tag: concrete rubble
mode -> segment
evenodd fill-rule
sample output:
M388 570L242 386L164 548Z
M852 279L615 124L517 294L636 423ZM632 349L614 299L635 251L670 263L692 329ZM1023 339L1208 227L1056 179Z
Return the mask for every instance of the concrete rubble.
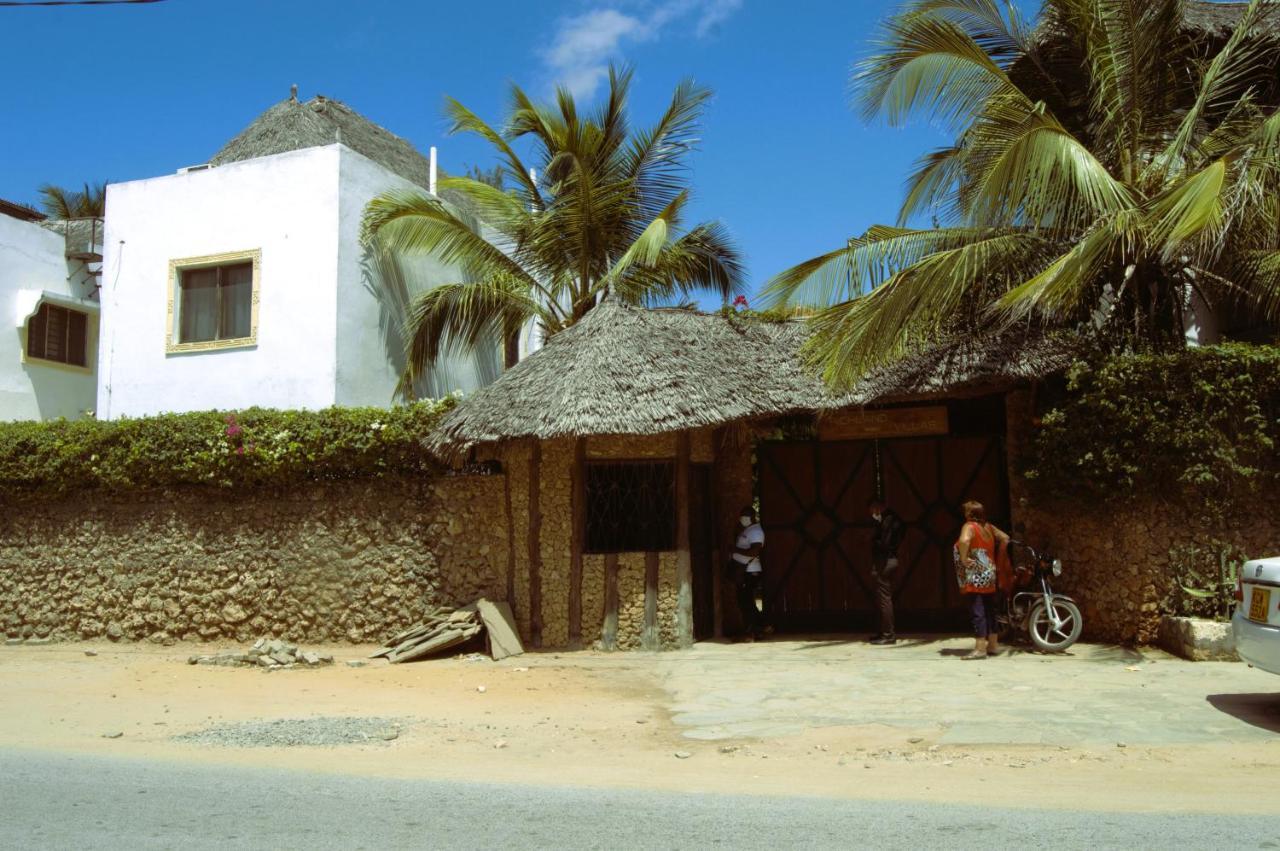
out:
M226 651L215 654L193 655L188 658L188 663L192 665L212 665L234 667L258 667L271 670L299 667L318 667L334 663L332 655L303 650L296 645L282 640L264 638L257 640L246 652Z

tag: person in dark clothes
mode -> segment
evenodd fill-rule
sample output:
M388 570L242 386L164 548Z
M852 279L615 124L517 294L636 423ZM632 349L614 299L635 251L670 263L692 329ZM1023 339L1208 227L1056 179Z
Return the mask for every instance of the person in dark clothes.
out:
M747 505L740 513L741 529L737 537L732 558L736 569L735 583L737 589L738 603L746 633L750 640L760 640L764 631L763 616L756 603L762 584L762 565L760 557L764 545L765 537L753 507Z
M879 498L872 498L868 503L868 509L874 525L871 544L872 572L875 579L880 628L878 633L871 639L871 643L877 645L891 645L896 643L894 622L892 578L899 564L898 553L905 531L905 526L900 517Z

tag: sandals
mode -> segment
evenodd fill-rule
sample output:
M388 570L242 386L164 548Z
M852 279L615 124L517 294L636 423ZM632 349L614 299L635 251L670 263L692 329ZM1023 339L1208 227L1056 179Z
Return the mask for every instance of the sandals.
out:
M974 650L960 657L961 659L966 661L975 660L979 660L988 658L988 655L985 651L981 652Z

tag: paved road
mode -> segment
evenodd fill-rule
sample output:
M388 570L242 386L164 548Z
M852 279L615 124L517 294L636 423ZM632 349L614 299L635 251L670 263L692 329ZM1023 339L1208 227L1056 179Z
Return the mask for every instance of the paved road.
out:
M1276 818L1026 811L939 804L854 802L812 798L751 797L396 780L43 753L0 749L0 846L7 848L308 848L557 848L847 848L1065 848L1280 847L1280 824Z

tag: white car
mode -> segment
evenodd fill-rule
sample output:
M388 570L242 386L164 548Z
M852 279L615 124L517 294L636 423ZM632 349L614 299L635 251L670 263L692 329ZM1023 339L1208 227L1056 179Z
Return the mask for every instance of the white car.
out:
M1238 603L1232 621L1236 649L1240 657L1250 665L1280 675L1280 556L1246 562L1241 571L1237 588Z

